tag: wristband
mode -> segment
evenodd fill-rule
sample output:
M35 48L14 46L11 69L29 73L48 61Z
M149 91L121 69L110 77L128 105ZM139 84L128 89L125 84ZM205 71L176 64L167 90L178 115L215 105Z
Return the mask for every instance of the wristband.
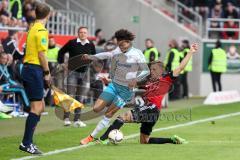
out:
M50 73L49 69L48 71L45 71L43 72L44 76L51 74Z

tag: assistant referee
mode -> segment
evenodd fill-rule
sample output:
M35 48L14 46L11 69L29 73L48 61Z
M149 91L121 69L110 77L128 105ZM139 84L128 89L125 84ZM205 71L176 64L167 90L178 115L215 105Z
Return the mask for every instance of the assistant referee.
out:
M22 73L23 84L28 97L30 102L31 109L29 115L26 120L24 136L22 142L19 147L19 149L25 152L32 154L43 154L33 143L33 137L34 131L37 125L40 120L40 115L44 110L45 104L43 99L44 81L45 81L48 87L50 84L50 77L51 77L49 69L48 62L46 56L48 48L48 32L45 26L49 17L50 9L47 5L42 3L38 3L35 10L36 17L36 21L31 25L27 35L26 48L26 53L24 59L24 65Z

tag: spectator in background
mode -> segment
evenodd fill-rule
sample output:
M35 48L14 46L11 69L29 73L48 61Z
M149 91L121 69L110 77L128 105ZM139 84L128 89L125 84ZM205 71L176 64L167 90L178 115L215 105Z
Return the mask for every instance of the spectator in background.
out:
M178 65L179 67L180 61L180 55L178 49L178 44L176 40L174 39L170 41L169 44L169 50L166 56L164 64L166 69L166 71L170 71L174 70Z
M21 0L9 0L9 6L12 17L13 17L19 20L22 19L22 4Z
M69 60L73 60L68 62L69 66L68 64L69 74L67 80L68 85L67 86L67 92L75 97L75 95L78 95L77 99L81 102L83 103L87 93L87 73L88 67L84 66L80 66L79 62L81 62L81 59L84 54L94 55L96 53L94 44L87 39L88 37L88 29L85 27L79 27L78 32L78 38L68 41L59 51L58 58L58 62L61 64L65 63L64 62L64 56L68 51L69 55ZM83 122L79 120L81 112L81 108L76 108L75 111L74 126L77 127L83 127L87 126ZM70 113L66 112L64 116L64 122L65 126L69 126L71 123L69 119ZM71 66L75 67L76 68L71 68ZM75 62L76 64L73 63Z
M237 53L237 49L236 46L232 44L229 48L229 50L227 54L227 59L229 60L233 60L240 59L240 56L238 52Z
M223 6L223 8L225 8L229 5L227 4L230 3L234 6L240 5L238 4L239 2L239 0L219 0L217 1L221 1L221 2Z
M52 74L52 70L56 67L58 63L57 64L58 60L57 62L58 58L58 53L60 49L60 48L56 46L56 44L55 40L53 36L49 36L49 44L48 48L47 57L49 64L50 71Z
M212 49L208 62L208 64L211 76L213 89L214 92L218 91L222 91L221 78L221 74L225 72L226 72L227 68L227 56L225 50L221 48L222 46L220 40L218 40L214 49ZM218 89L216 88L216 84L218 85Z
M94 61L91 66L90 75L90 86L92 93L92 94L94 101L98 99L103 90L103 83L101 79L102 78L98 76L98 72L99 73L101 72L103 68L103 64L101 60L97 60L99 61Z
M164 63L166 72L170 72L176 69L180 64L181 54L180 54L177 41L174 39L169 42L169 50L167 54ZM180 98L180 80L181 79L177 78L176 79L173 86L174 86L174 88L173 92L169 93L169 96L170 100L176 100Z
M230 3L227 3L227 7L224 14L224 18L233 19L237 19L238 17L238 13L235 7L232 3L228 2Z
M56 44L55 40L53 36L49 36L48 50L47 55L48 64L51 75L52 76L53 84L54 85L57 87L63 89L63 82L62 85L59 87L58 87L58 83L59 81L63 81L64 78L62 74L61 77L56 77L57 73L57 68L58 64L57 60L58 56L58 51L59 53L60 48L56 46ZM52 105L52 102L51 89L49 89L47 94L45 98L45 100L46 104L51 105Z
M99 45L100 42L101 44L106 42L106 41L103 37L104 35L102 29L97 29L95 32L96 41L96 45Z
M208 10L208 6L207 8L208 4L208 1L206 0L202 0L198 1L194 0L196 1L191 2L194 3L195 8L200 15L205 19L207 18Z
M29 107L30 104L23 87L17 82L12 79L11 75L8 70L8 65L11 65L12 61L12 56L3 52L1 53L0 54L0 74L1 76L0 81L0 85L3 86L3 92L7 93L9 92L13 92L20 96L22 101L25 108L28 107Z
M220 4L216 4L212 10L210 11L209 18L222 18L223 16L222 5ZM212 38L219 38L220 36L220 32L216 31L212 31L208 34L210 34L209 36ZM220 28L221 26L220 27L220 22L218 21L212 21L210 25L210 28Z
M58 62L58 53L60 49L57 45L54 37L53 36L49 36L49 45L47 54L47 58L49 63L49 66L53 81L53 84L58 88L62 90L64 90L64 71L66 71L66 67L63 67L66 65L60 65ZM50 99L48 99L48 102L50 102ZM49 96L51 96L50 94Z
M2 42L2 43L5 53L11 54L11 55L13 58L13 62L9 67L10 74L12 75L13 79L18 81L21 82L21 75L20 75L22 67L23 67L23 62L24 53L19 50L18 45L18 32L15 30L10 30L8 31L8 35Z
M10 20L10 18L3 15L1 15L0 18L0 24L1 26L5 26L9 24Z
M207 18L208 12L208 8L205 6L200 6L198 10L198 13L202 16L204 20Z
M104 45L106 42L106 41L103 37L103 33L102 29L97 29L95 32L96 41L95 39L96 42L95 43L96 49L96 53L99 53L104 51Z
M192 58L191 58L184 69L184 72L180 75L181 83L183 89L183 93L182 97L184 98L188 98L189 96L188 81L188 72L191 72L192 70ZM183 60L186 55L187 55L190 50L190 45L188 40L183 40L182 43L182 53L181 51L182 56L181 60Z
M0 15L4 15L8 17L10 17L10 14L8 10L8 1L6 0L2 0L0 6Z
M36 5L36 1L34 0L2 0L0 6L0 24L4 26L16 27L28 27L28 24L33 23L36 18L35 12L34 10Z
M4 52L4 50L2 44L0 42L0 53L3 52Z
M159 53L157 48L155 47L154 46L154 41L151 39L149 38L145 40L145 46L146 48L143 53L144 53L145 58L147 63L149 63L153 61L157 61L159 59L160 55L160 53Z
M11 17L10 22L8 26L13 27L21 27L22 25L22 21L17 19L13 17Z
M24 2L23 11L24 21L25 21L29 24L33 23L34 22L36 18L35 11L35 7L33 3L31 2Z
M223 31L222 34L222 38L225 39L232 39L236 40L239 39L239 31ZM227 22L225 22L223 28L226 29L239 29L239 26L235 23L233 22L235 21L230 20Z
M1 22L3 26L8 25L8 24L10 20L10 14L8 10L8 1L6 0L2 0L0 7L0 24Z
M22 60L22 59L24 55L24 53L19 50L18 45L18 32L15 30L9 30L8 33L8 35L2 42L3 47L5 52L9 54L13 54L12 55L15 61L16 60Z
M229 48L227 54L227 68L229 72L229 73L239 71L240 61L240 56L235 45L233 43Z
M209 18L223 18L223 14L222 5L220 4L215 4L214 8L212 9L211 10L209 14ZM218 25L214 25L215 29Z
M220 3L222 2L218 2L222 0L208 0L207 3L209 9L210 11L213 7L214 9L215 4Z

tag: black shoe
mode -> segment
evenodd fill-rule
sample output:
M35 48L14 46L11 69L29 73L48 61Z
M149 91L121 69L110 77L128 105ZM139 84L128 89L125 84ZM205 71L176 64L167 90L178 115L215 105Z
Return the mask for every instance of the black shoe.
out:
M25 146L21 143L19 147L19 149L23 151L31 154L38 155L42 154L42 152L38 149L36 145L32 144L31 144L27 146Z

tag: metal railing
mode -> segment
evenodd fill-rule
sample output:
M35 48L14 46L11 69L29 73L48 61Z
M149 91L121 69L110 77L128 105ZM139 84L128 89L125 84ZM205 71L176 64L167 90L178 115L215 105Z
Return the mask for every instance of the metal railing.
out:
M77 30L80 26L84 26L88 27L89 33L91 35L93 35L95 30L95 17L92 15L82 12L71 11L65 10L55 10L52 15L47 24L47 27L49 31L49 33L53 34L66 35L75 35L77 34Z
M202 31L203 26L203 22L202 17L201 15L194 11L190 8L181 3L176 0L174 0L175 2L175 20L179 21L179 19L182 19L185 23L189 23L190 24L195 28L196 28L197 33L201 36L203 35L203 29ZM189 12L189 15L193 16L191 17L193 18L190 18L182 13L184 12L182 11Z
M93 15L93 12L89 9L84 6L84 4L83 6L79 0L45 0L45 2L53 6L54 6L55 9L60 9L72 11L82 12Z
M181 23L187 24L191 25L192 29L195 29L198 34L202 37L203 35L203 20L200 14L199 14L192 9L183 4L176 0L173 0L174 4L174 16L175 20ZM188 16L183 14L185 13L183 12L188 12Z
M78 1L74 0L43 0L47 3L51 5L57 5L59 9L54 9L52 15L47 24L47 27L49 31L49 33L53 34L64 35L75 35L77 34L77 30L80 26L84 26L88 28L89 31L89 35L94 35L95 27L95 18L93 12L87 8L82 5Z
M54 10L46 26L49 31L50 34L65 35L76 35L77 33L77 31L80 26L84 26L88 28L89 32L89 35L94 35L95 27L95 17L86 13L77 12L64 10ZM18 27L8 27L10 26L2 27L1 25L1 31L6 30L6 31L11 30L26 31L27 29L28 28Z
M4 26L0 26L0 31L7 31L11 30L18 31L26 31L26 28L22 27L16 27Z
M201 37L203 36L203 19L200 14L199 14L192 9L178 1L179 0L168 0L167 2L164 0L142 0L151 4L154 8L158 8L163 11L167 11L170 17L174 18L174 20L178 23L182 24L189 28L189 29L193 31ZM186 13L188 14L183 14Z
M52 11L51 16L46 26L49 31L50 34L65 35L76 35L77 31L80 26L84 26L88 28L89 32L89 35L94 35L95 29L95 18L93 12L86 8L77 1L75 0L69 0L63 1L55 0L51 0L52 2L56 2L64 6L62 3L66 3L64 9L54 10L52 6L48 4L48 0L36 0L39 1L44 2L49 5ZM7 30L26 30L26 28L12 27L8 27L7 25ZM74 6L78 8L80 11L76 11L70 10L69 6ZM0 29L3 30L3 27Z
M234 40L239 40L240 38L240 27L239 29L240 23L240 19L232 19L216 18L208 18L206 24L206 38L209 39L214 39L218 38L222 39L221 34L221 33L226 32L237 32L238 34L238 38ZM224 28L224 24L229 22L230 21L234 22L235 25L236 23L237 28ZM212 27L211 24L213 23L218 23L218 26L216 27ZM215 32L218 36L219 37L213 36L210 35L213 34L214 34Z

